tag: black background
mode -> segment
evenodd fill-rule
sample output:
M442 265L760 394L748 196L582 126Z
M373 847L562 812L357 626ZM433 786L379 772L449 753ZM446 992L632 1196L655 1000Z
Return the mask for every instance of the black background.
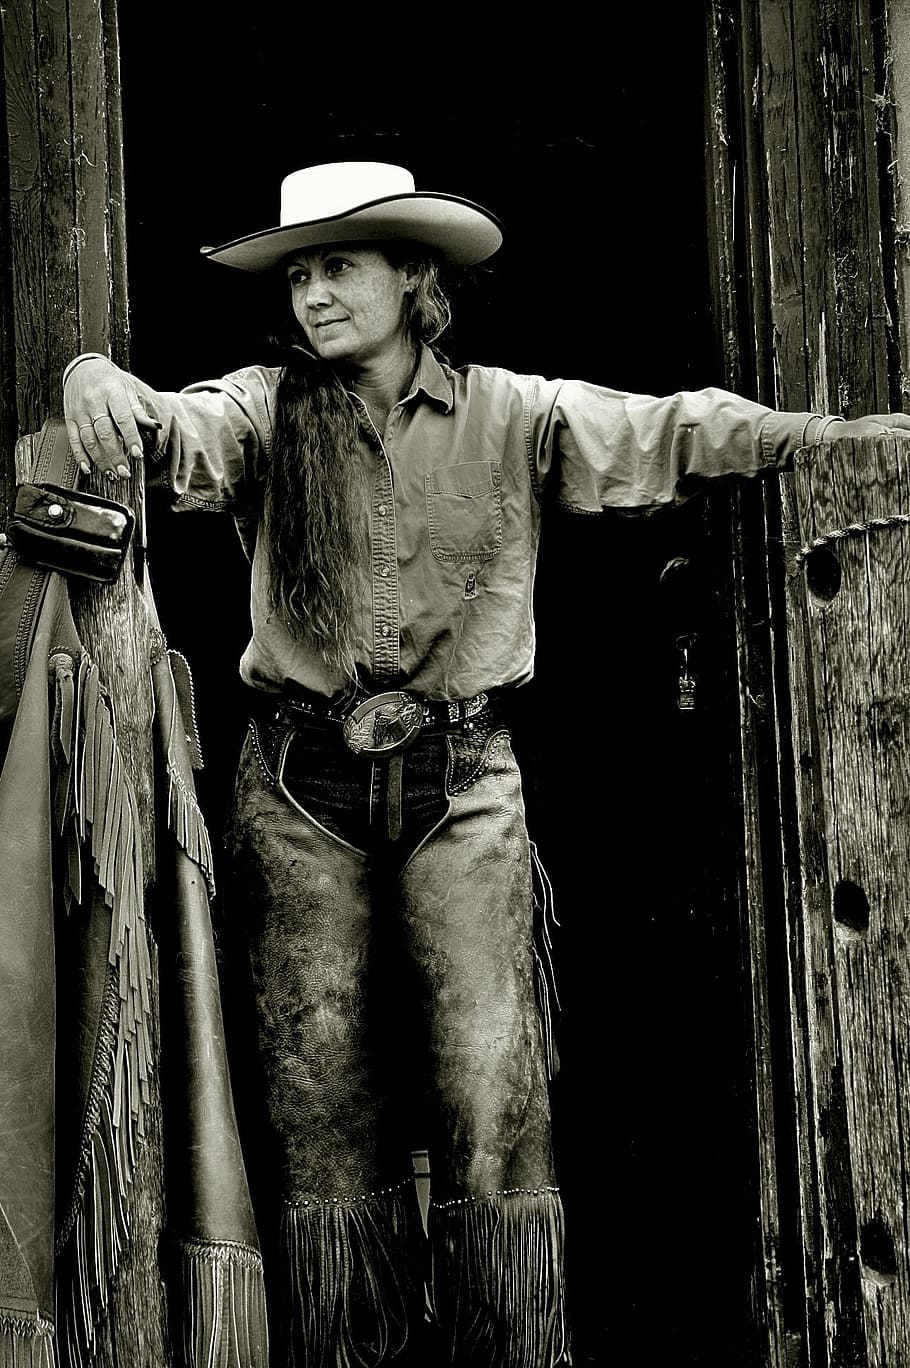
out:
M304 164L363 157L408 165L421 188L460 194L488 206L505 224L505 248L458 291L449 357L658 394L722 382L710 304L704 173L704 21L702 4L597 6L595 20L559 6L494 23L486 11L402 9L369 22L355 9L257 5L238 10L161 2L121 9L132 368L156 387L170 389L262 359L275 303L259 280L200 259L198 249L277 223L279 178ZM756 1223L746 1030L747 990L737 926L737 811L728 756L735 741L724 542L710 497L649 519L554 517L544 531L538 581L538 677L525 691L516 740L524 764L530 824L557 891L562 1070L553 1088L557 1158L566 1206L571 1305L578 1363L649 1362L726 1367L757 1362L749 1321ZM245 721L236 670L248 628L246 567L230 520L150 507L151 576L169 643L189 656L196 680L206 765L199 792L217 840ZM698 709L688 716L677 710L678 633L697 631ZM661 570L682 555L690 567L661 582Z

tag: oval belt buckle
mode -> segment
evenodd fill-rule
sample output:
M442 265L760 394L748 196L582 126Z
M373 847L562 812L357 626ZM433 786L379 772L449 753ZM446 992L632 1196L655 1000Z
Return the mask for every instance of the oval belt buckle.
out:
M415 738L423 722L423 709L413 698L402 692L390 692L372 696L359 705L344 721L343 734L346 744L355 753L378 758L392 755L405 749Z

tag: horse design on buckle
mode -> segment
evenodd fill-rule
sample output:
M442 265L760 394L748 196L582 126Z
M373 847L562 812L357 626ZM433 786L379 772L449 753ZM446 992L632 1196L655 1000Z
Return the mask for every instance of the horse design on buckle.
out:
M359 705L343 722L344 741L353 752L371 758L381 758L391 756L407 748L416 737L423 723L423 708L408 694L396 691L372 696Z

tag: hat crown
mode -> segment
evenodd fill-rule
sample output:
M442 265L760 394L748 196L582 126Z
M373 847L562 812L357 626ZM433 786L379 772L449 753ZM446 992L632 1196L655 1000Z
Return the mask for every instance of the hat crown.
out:
M281 185L280 224L285 226L343 216L363 205L391 196L415 194L414 176L404 167L378 162L358 161L329 163L305 168L285 176Z
M210 259L250 271L272 270L290 253L341 242L369 242L406 241L423 244L455 267L469 266L488 258L501 246L502 230L492 213L457 195L416 190L413 174L404 167L383 162L353 161L319 164L288 174L281 183L280 224L202 252Z

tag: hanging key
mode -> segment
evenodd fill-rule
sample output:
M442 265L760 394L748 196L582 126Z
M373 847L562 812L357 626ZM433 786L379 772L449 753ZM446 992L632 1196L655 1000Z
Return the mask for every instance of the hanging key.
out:
M696 681L692 669L690 659L690 652L695 640L694 636L679 636L676 642L681 657L677 691L677 707L682 712L691 712L695 710Z

